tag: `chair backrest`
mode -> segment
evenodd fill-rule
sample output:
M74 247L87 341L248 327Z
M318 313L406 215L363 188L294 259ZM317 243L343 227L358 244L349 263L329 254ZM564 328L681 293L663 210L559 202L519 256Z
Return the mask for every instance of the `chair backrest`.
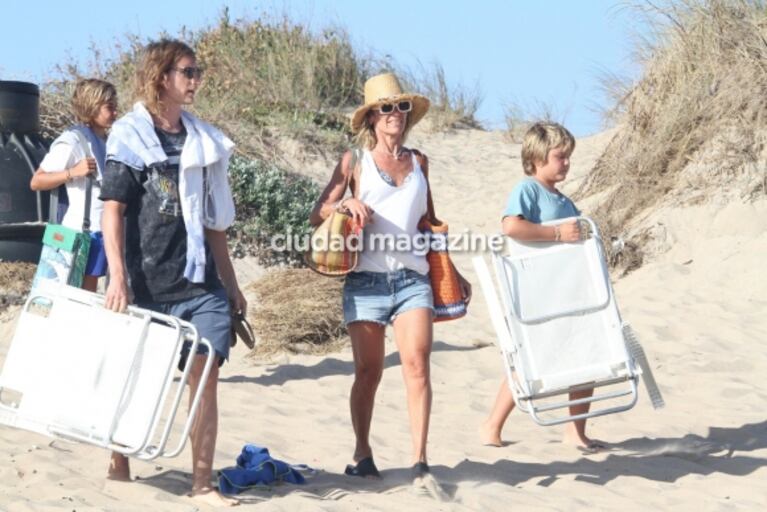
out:
M573 244L546 244L534 249L514 242L509 253L501 258L504 280L509 284L509 297L511 312L518 321L528 324L537 323L567 315L571 315L601 309L607 306L611 296L610 284L600 260L600 253L596 239L592 239Z
M126 447L126 453L137 453L145 448L154 435L165 398L171 385L182 340L180 324L160 320L149 313L134 308L127 314L116 314L90 301L97 296L71 287L60 287L65 293L48 293L50 286L43 286L33 291L21 315L0 376L0 422L48 435L59 435L83 440L105 447L114 443Z
M575 243L521 243L509 240L507 253L494 255L497 281L501 291L507 323L518 354L517 359L519 370L529 382L537 381L540 388L579 383L608 376L614 368L625 366L628 357L623 340L621 319L615 302L599 237L594 226L591 238Z

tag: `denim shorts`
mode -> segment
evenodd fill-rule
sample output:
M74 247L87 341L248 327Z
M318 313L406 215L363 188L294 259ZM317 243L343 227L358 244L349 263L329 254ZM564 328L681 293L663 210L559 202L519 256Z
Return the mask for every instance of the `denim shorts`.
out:
M218 363L220 367L228 357L230 346L230 336L231 324L230 307L225 288L220 288L191 298L172 302L161 302L141 303L137 306L173 316L191 323L196 327L201 338L205 338L210 342L219 358ZM191 342L186 341L182 348L179 369L183 371L191 346ZM197 354L207 354L207 347L199 344Z
M343 299L344 321L346 325L355 322L366 321L385 325L392 322L397 315L413 309L422 308L427 308L433 311L433 296L429 277L409 269L404 269L388 273L380 272L353 272L347 275L344 286Z
M103 240L103 236L101 232L91 232L90 235L91 241L88 255L88 259L85 270L85 275L99 277L106 276L107 262Z

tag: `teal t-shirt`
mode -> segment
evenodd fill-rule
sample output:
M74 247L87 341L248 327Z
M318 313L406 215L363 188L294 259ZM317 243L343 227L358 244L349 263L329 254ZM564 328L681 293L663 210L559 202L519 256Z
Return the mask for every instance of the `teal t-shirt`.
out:
M548 190L533 177L526 177L514 187L509 196L503 216L522 216L525 220L538 224L543 222L578 216L580 212L568 197L559 192L555 193Z

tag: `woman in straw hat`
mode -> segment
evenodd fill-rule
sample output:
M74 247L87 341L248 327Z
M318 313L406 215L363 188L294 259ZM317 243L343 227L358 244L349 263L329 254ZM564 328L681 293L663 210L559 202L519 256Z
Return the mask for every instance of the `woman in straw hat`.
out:
M355 366L355 377L350 396L351 417L356 439L353 461L346 469L347 476L381 477L374 462L369 437L375 394L382 375L384 358L384 337L386 325L392 323L406 387L413 448L412 462L414 477L421 477L428 473L426 446L432 397L429 360L432 344L433 299L424 248L411 242L419 240L418 223L426 214L434 220L434 208L428 184L428 160L422 153L402 146L411 128L423 118L429 107L429 100L424 96L403 92L395 75L388 73L371 77L364 86L365 103L352 114L351 127L361 151L346 151L311 214L311 224L318 225L334 211L347 212L364 231L362 250L356 270L346 276L343 295L344 320L351 337ZM462 291L468 302L471 290L467 281L460 276ZM344 199L347 189L353 193Z

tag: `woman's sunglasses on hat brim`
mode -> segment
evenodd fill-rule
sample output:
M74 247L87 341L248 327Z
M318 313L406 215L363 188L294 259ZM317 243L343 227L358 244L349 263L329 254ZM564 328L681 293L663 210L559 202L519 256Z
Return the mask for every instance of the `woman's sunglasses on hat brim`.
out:
M381 104L374 109L378 112L385 115L393 113L395 109L402 113L406 113L412 111L412 102L408 100L398 102L394 103L385 103Z

